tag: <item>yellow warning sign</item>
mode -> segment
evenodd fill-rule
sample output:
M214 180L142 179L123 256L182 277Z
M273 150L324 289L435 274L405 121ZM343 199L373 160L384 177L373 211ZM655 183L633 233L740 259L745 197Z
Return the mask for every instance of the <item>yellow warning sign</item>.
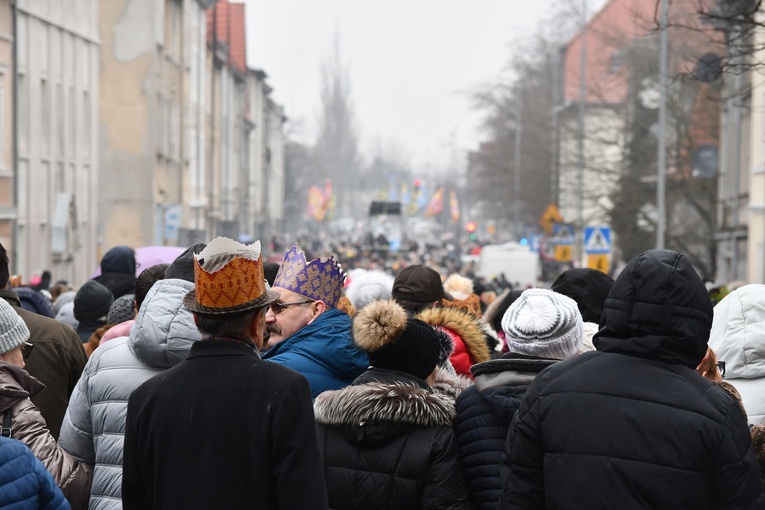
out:
M608 274L609 270L609 258L608 254L588 254L588 267L594 269L598 270L604 273Z
M559 244L555 246L555 260L558 262L570 262L572 257L572 244Z
M564 221L556 204L549 204L543 214L539 220L539 224L543 229L545 233L549 235L553 233L553 227L555 223L563 223Z

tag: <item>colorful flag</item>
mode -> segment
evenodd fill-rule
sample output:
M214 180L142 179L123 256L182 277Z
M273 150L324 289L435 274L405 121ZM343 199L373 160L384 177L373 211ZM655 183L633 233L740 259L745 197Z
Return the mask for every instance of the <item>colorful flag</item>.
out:
M441 213L443 209L444 190L443 187L439 187L433 195L431 199L428 204L424 214L425 217L430 217L435 216Z
M452 221L450 223L455 224L460 220L460 215L459 204L457 198L456 193L453 189L450 193L450 205Z
M312 186L309 190L308 195L307 214L316 221L322 222L326 214L327 208L326 209L327 201L323 192L318 186Z

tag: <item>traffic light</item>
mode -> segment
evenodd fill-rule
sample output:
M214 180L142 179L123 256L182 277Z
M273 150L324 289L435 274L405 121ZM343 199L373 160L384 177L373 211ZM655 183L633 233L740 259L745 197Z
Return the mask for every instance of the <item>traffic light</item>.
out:
M419 190L421 186L421 182L420 179L416 179L414 182L414 188L417 190Z
M470 233L475 233L477 226L475 222L468 222L465 226L466 231Z

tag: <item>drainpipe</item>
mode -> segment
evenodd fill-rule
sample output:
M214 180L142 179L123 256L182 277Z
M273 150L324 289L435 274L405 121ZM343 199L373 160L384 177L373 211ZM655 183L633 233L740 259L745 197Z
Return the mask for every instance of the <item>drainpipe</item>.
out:
M11 0L12 38L13 41L11 74L13 86L12 101L12 126L11 133L13 188L13 201L14 213L13 226L11 230L11 237L10 270L11 274L15 274L17 269L19 232L18 231L19 176L18 169L18 135L17 131L18 121L18 66L17 21L18 13L16 0Z

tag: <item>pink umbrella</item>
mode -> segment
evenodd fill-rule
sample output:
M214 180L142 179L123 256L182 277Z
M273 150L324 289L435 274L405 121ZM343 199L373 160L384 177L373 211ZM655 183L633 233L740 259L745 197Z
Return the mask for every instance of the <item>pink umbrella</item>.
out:
M136 268L136 276L138 276L143 270L158 264L171 263L182 253L187 249L186 247L166 246L146 246L135 249L137 265ZM100 266L92 273L91 278L98 277L101 273Z

